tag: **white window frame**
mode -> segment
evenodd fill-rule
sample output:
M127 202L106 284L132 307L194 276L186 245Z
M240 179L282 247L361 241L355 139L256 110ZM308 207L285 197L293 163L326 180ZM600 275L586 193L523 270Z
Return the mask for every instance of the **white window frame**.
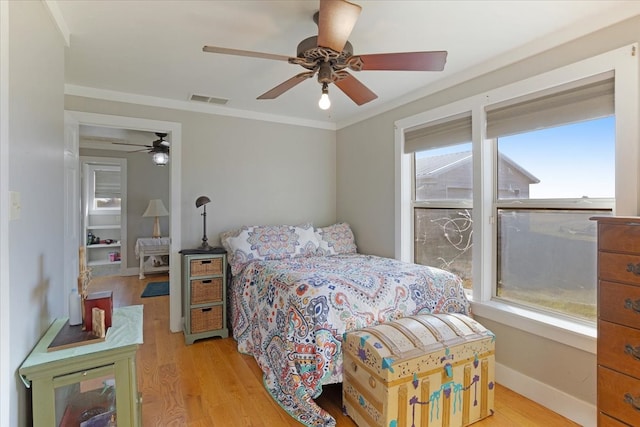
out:
M472 301L472 309L475 314L595 354L596 350L596 324L544 313L493 299L496 283L496 240L497 226L495 219L494 175L492 174L495 150L494 141L486 138L485 126L487 106L613 70L615 78L616 151L615 156L615 200L614 215L637 215L640 210L640 143L640 108L638 68L638 44L634 43L588 59L483 93L472 96L395 122L395 258L409 262L413 262L412 154L404 154L404 134L407 129L441 119L472 111L472 142L474 191L472 216L474 227L472 257L473 290L469 296Z
M96 205L95 188L96 184L95 176L96 172L101 171L118 172L122 175L122 166L119 164L105 164L89 163L85 165L86 169L87 189L87 198L89 210L89 213L93 215L99 215L103 214L108 215L119 213L122 207L97 207ZM121 193L126 194L126 189L123 191L121 187ZM123 198L121 195L121 201ZM126 180L124 184L126 185Z

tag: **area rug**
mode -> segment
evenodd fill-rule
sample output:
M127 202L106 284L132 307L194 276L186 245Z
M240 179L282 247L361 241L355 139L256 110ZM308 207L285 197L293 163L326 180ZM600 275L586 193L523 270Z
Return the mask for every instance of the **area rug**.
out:
M152 282L148 283L141 295L142 298L169 295L169 281L164 281L162 282Z

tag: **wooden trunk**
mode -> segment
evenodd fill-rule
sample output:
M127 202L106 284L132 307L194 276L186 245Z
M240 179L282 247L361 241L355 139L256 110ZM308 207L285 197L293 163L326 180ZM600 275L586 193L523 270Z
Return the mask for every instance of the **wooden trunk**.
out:
M343 345L344 365L343 404L347 413L359 426L434 427L465 426L491 415L494 407L495 349L495 337L491 332L469 317L457 314L415 315L368 328L347 333Z

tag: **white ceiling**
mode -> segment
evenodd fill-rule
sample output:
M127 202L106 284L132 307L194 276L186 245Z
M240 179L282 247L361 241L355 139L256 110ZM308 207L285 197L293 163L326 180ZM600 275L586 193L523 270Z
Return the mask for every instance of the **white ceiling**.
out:
M448 50L448 60L443 72L364 71L353 74L380 97L359 108L335 86L330 86L331 110L321 111L317 105L321 88L315 79L305 81L274 100L256 100L257 96L304 70L298 66L279 61L204 53L201 47L208 45L294 56L298 41L318 33L312 17L318 6L317 0L253 1L151 1L57 0L49 3L53 15L70 34L70 45L66 53L66 93L93 96L203 111L337 127L370 116L426 94L436 86L453 83L496 68L629 17L640 14L640 1L552 1L548 0L526 1L354 1L364 8L350 38L355 54L384 53L402 51ZM192 94L228 99L224 106L188 101Z

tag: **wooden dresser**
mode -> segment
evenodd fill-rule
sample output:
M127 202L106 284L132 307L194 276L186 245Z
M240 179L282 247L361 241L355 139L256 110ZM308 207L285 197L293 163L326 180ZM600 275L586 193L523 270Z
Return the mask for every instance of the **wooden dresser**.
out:
M640 217L596 217L598 224L598 337L597 348L598 426L640 426Z

